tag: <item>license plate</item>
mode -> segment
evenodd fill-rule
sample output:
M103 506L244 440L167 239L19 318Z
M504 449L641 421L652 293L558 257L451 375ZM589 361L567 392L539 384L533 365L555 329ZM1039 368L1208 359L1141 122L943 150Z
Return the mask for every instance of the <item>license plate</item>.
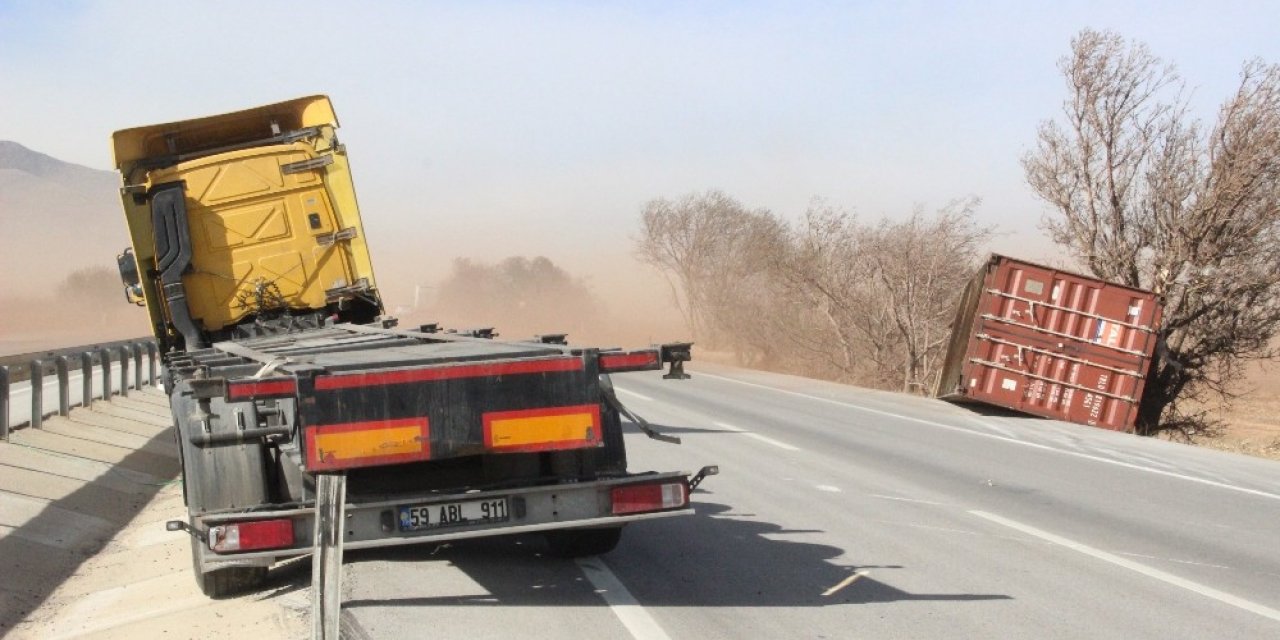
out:
M399 507L399 527L401 531L413 531L443 527L504 522L509 519L508 501L505 497L470 501Z

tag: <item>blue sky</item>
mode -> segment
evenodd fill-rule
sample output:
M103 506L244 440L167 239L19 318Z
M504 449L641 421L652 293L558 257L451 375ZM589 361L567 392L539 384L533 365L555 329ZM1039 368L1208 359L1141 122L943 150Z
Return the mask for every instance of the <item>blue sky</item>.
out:
M1115 30L1177 63L1192 89L1194 110L1207 119L1233 86L1241 63L1252 56L1280 62L1280 6L1275 2L836 3L766 2L652 3L552 3L100 2L0 2L0 136L63 159L103 169L111 167L107 137L115 129L236 109L314 93L331 94L341 119L380 273L399 282L430 281L457 255L543 254L608 286L616 276L599 264L631 265L629 237L645 200L719 187L748 204L794 216L816 196L870 219L905 215L916 204L932 208L968 194L982 197L981 220L1004 231L995 249L1045 252L1037 227L1043 209L1025 186L1018 159L1033 143L1037 122L1056 114L1065 91L1054 64L1083 27Z

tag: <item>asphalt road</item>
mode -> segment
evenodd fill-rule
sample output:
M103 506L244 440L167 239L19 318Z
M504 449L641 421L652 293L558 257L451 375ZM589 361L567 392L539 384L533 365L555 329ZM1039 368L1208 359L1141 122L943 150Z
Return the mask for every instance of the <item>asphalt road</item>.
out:
M632 470L692 470L715 462L722 471L694 494L697 515L633 524L614 553L576 562L544 557L541 539L531 536L347 554L344 612L354 636L381 638L938 638L1280 638L1280 463L1044 420L980 414L944 403L771 374L701 366L689 382L662 381L656 373L615 376L624 404L684 441L680 447L650 440L634 430L627 436Z

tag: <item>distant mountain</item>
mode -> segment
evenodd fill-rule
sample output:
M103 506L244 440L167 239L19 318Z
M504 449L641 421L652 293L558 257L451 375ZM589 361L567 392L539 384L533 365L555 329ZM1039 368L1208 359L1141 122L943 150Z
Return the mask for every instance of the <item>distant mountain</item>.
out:
M65 162L30 149L16 142L0 140L0 274L5 274L0 296L36 296L46 293L73 271L87 267L104 266L114 268L114 258L129 242L118 197L118 179L114 173Z
M111 173L65 162L44 154L31 150L16 142L0 140L0 170L7 169L23 172L39 178L74 181L79 179L94 180L101 180L103 176L112 177Z

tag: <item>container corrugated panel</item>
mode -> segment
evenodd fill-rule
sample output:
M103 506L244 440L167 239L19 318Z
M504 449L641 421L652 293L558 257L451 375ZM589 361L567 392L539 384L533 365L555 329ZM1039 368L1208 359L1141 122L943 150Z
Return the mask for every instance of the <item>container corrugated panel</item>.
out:
M1162 314L1160 299L1151 292L1109 283L1094 278L993 254L964 292L952 328L952 336L936 396L950 400L980 402L1050 418L1116 430L1132 431Z

